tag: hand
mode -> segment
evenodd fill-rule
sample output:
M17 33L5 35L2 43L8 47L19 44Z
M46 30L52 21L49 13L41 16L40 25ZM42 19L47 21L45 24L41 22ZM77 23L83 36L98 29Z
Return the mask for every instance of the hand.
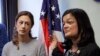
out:
M57 40L56 35L53 34L53 36L51 38L49 49L49 56L52 56L52 51L53 53L54 48L56 48L57 44Z
M54 35L50 38L52 38L51 41L49 48L50 49L54 50L53 49L57 46L57 38L55 34L52 34Z

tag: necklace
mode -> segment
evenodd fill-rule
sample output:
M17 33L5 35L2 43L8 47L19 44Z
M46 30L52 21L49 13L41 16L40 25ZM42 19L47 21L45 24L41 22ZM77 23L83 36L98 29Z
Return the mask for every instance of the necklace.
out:
M74 55L77 54L81 53L80 52L80 50L78 49L74 52L71 51L73 50L69 50L70 53Z
M21 56L25 56L27 55L23 55Z

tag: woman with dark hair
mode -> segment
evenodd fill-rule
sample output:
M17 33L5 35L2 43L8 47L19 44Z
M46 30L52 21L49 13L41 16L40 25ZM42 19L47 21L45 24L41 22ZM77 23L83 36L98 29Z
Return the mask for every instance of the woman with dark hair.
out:
M57 45L57 39L55 39L55 41L55 43L53 39L53 41L55 45L55 48L53 45L53 51L51 56L100 56L100 50L95 41L94 36L94 32L92 27L88 16L84 10L76 8L72 9L70 9L65 11L62 17L63 27L64 37L65 35L64 39L65 37L65 42L63 44L65 45L63 47L65 51L64 52L64 53L60 51L60 50ZM56 35L55 37L53 38L56 38Z
M36 38L32 37L31 33L31 29L34 24L34 20L33 16L30 12L26 11L23 11L19 13L18 14L16 17L15 21L15 25L12 38L12 41L8 42L4 47L3 49L2 56L46 56L45 53L45 48L42 42L39 42Z

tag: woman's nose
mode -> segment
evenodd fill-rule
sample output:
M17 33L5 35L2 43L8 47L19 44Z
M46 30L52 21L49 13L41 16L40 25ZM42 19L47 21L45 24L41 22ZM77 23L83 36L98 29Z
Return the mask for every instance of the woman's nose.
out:
M68 28L70 26L68 24L64 24L63 26L64 28Z
M25 28L25 23L23 23L22 26L22 28Z

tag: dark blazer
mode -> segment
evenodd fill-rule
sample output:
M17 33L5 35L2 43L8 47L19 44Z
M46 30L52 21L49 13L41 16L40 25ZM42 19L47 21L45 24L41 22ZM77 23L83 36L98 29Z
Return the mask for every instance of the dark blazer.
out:
M90 43L82 47L79 47L80 52L78 56L100 56L100 48L94 43ZM53 51L52 55L55 56L64 56L64 53L61 52L57 46Z
M7 27L3 24L0 24L0 56L1 56L2 51L3 47L8 41L7 33L6 28Z

